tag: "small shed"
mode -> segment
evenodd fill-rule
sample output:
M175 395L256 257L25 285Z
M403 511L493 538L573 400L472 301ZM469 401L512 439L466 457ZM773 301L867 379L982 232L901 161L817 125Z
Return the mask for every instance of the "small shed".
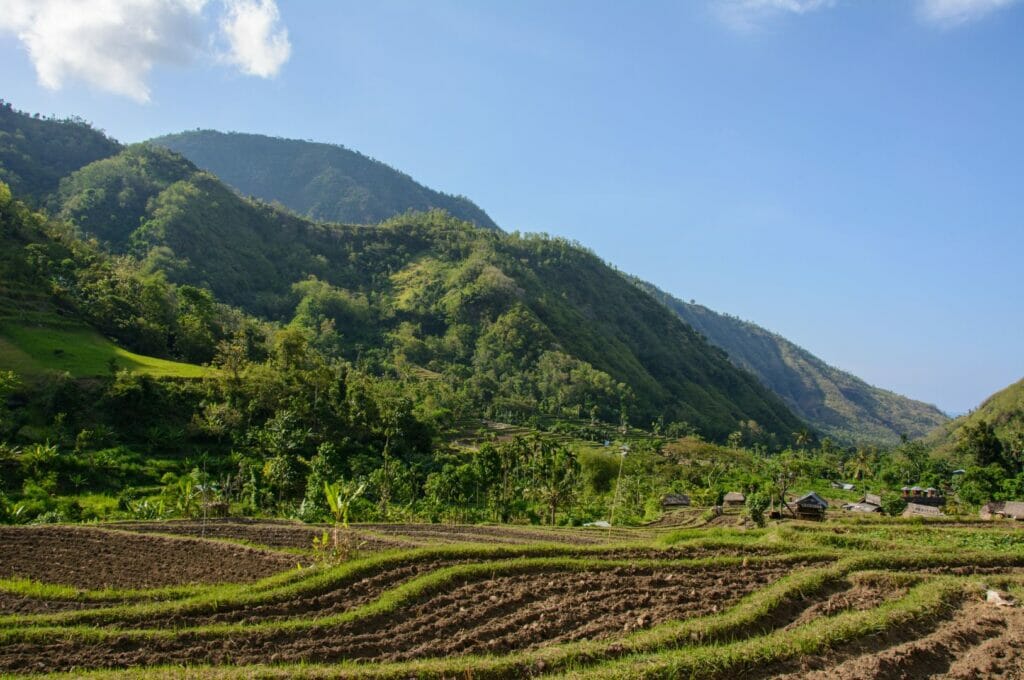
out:
M990 519L1003 518L1024 521L1024 501L997 501L988 503L981 508L979 515L981 519L992 520Z
M806 519L814 519L818 520L823 519L829 504L815 492L809 492L795 501L796 513L799 518Z
M723 498L723 505L726 507L738 507L745 504L745 495L739 492L731 491L725 494Z
M875 494L866 493L860 502L861 503L866 503L881 507L883 505L881 495Z
M934 506L910 502L902 514L903 517L914 517L918 516L925 517L940 517L944 515L940 509Z
M853 483L832 482L831 485L832 488L844 490L848 491L852 491L855 487Z
M863 502L844 504L843 509L854 512L870 513L881 512L881 506L873 503L861 501Z
M663 496L661 500L661 505L663 509L670 509L675 508L688 507L692 504L689 496L685 494L673 493L668 493Z

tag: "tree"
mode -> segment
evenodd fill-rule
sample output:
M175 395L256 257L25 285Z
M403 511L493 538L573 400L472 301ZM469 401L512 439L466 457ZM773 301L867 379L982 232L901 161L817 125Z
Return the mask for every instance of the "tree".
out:
M1008 461L1004 457L1004 447L1002 441L997 437L994 426L982 418L975 425L965 424L960 432L957 448L958 452L973 457L979 466L984 467L995 464L1009 469Z
M798 478L803 475L807 468L807 458L799 452L788 450L775 456L765 459L764 464L764 472L770 481L772 493L771 498L779 500L780 506L786 508L793 512L786 501L786 495L789 489Z
M522 486L520 476L524 457L524 442L520 437L510 442L498 445L486 443L480 448L475 459L481 479L487 490L488 502L498 521L507 522L511 519L513 509L521 495Z
M872 476L873 472L873 466L875 458L874 451L864 447L860 447L856 452L849 462L850 469L855 480L863 480Z
M533 470L534 491L539 500L546 506L549 523L555 525L557 510L573 498L580 465L571 451L564 447L542 437L535 437L531 443L531 466Z

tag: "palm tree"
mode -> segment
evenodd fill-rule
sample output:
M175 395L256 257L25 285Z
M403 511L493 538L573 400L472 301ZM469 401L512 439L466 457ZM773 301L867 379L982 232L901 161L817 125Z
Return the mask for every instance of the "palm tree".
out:
M873 457L867 449L860 448L849 462L851 466L853 476L855 480L862 480L871 476L872 472Z

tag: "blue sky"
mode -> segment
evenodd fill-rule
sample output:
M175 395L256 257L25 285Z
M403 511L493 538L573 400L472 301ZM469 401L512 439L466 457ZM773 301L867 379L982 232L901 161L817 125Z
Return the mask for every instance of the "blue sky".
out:
M1024 4L1008 0L759 0L667 2L348 2L269 0L136 0L118 26L97 27L119 0L82 0L71 10L60 0L8 0L6 18L0 18L1 96L30 112L82 115L124 142L196 127L256 132L344 144L395 166L429 186L473 198L507 230L542 231L578 240L624 271L640 275L676 295L761 324L873 383L960 413L1024 374L1024 274Z

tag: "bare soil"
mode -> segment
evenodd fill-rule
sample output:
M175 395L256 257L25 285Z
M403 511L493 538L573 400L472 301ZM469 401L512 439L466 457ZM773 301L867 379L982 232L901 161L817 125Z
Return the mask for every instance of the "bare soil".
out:
M945 618L867 638L827 654L805 657L798 662L798 668L771 676L778 680L849 680L927 678L1024 678L1024 613L1019 609L1004 609L976 601L970 601L953 611Z
M0 615L21 614L37 614L88 609L117 604L116 602L108 601L63 600L33 598L9 593L0 593Z
M791 571L791 565L760 566L690 570L629 568L606 571L535 573L459 582L386 615L313 631L251 631L225 639L184 633L173 639L140 640L120 638L97 642L56 640L46 643L19 643L0 648L0 669L10 671L46 671L162 664L209 664L303 661L327 662L345 659L392 660L526 649L572 640L604 638L673 619L680 619L716 612Z
M124 588L148 588L190 584L247 583L296 566L296 557L237 545L195 539L142 535L83 526L42 526L22 527L0 526L0 578L20 577L48 583L68 585L83 589Z
M547 542L575 545L588 545L604 543L620 538L620 534L613 529L573 530L519 528L510 526L419 524L410 524L364 524L352 525L357 529L364 529L382 535L423 543L486 543L523 544ZM635 540L636 534L627 534Z
M823 616L831 616L846 611L854 610L859 611L875 608L888 600L897 599L905 595L908 588L884 582L870 582L851 585L847 588L830 593L823 599L808 606L802 613L785 627L792 628L801 626Z
M221 538L241 540L254 544L274 548L311 549L314 538L321 536L324 531L331 532L331 527L326 525L312 525L284 520L259 520L247 518L218 518L205 520L174 520L151 522L121 522L109 526L133 532L181 535L204 538ZM356 532L359 551L373 552L394 548L404 548L415 547L414 543L398 539L386 539L364 532Z

